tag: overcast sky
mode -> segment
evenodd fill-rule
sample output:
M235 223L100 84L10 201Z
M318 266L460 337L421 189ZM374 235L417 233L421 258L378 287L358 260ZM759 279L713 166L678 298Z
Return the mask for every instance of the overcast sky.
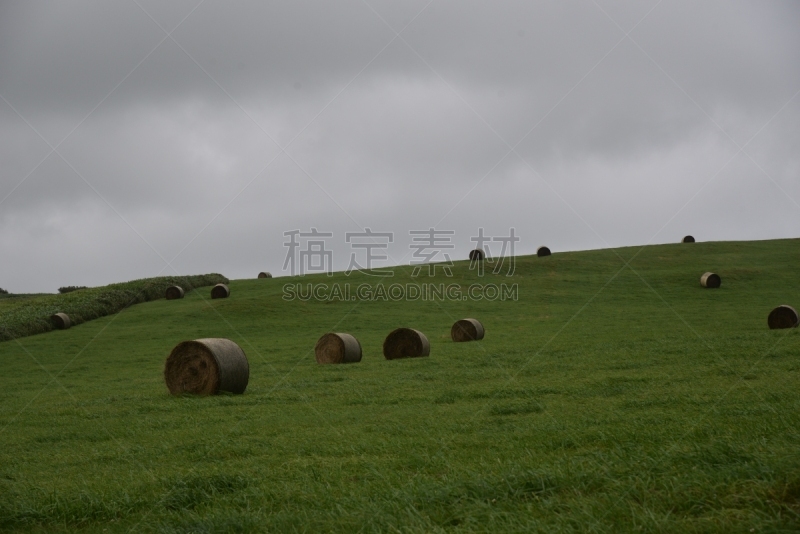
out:
M285 231L329 231L334 270L346 269L353 249L345 241L345 232L394 232L386 264L410 263L410 230L453 230L451 257L465 259L480 226L488 236L519 235L516 254L530 254L543 244L556 251L674 242L691 233L700 241L800 237L800 1L672 1L320 1L250 2L133 0L114 2L1 2L0 16L0 287L15 292L54 292L63 285L97 285L159 275L219 272L231 278L251 278L264 269L284 276Z

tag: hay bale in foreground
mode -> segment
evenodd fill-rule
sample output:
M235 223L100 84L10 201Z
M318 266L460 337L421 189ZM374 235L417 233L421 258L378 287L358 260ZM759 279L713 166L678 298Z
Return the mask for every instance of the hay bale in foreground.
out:
M245 392L249 379L249 363L243 350L233 341L222 338L207 338L182 342L173 348L165 363L164 374L166 384L171 394L190 393L200 395L213 395L223 391L238 394Z
M689 234L682 239L682 243L693 243L695 242L695 238Z
M721 284L721 278L717 274L710 272L705 272L701 277L700 282L703 287L710 288L719 288Z
M386 359L390 360L394 359L420 357L430 356L430 345L426 336L421 332L414 329L406 328L398 328L390 333L386 338L383 344L383 353Z
M71 326L71 321L68 315L64 313L59 312L51 316L50 318L55 328L62 330L69 329Z
M179 286L169 286L166 291L166 299L169 300L182 299L185 295L184 289Z
M542 246L537 249L537 255L538 257L542 257L551 255L551 253L550 249L546 246Z
M264 278L272 278L272 277L271 273L267 272L261 272L257 275L259 279Z
M469 260L472 261L480 261L484 260L485 256L484 251L481 249L475 249L469 252Z
M797 312L793 307L786 305L781 305L771 311L768 317L768 324L770 329L781 329L797 327L800 320Z
M228 298L230 294L230 288L225 284L220 283L216 285L212 288L211 295L212 299L224 298Z
M361 361L362 357L362 348L359 341L352 335L345 333L327 333L318 340L315 346L315 355L317 363L322 364L347 363L356 363Z
M477 319L471 318L467 318L458 321L453 324L451 330L451 337L454 342L463 342L480 340L484 338L485 331L483 325Z

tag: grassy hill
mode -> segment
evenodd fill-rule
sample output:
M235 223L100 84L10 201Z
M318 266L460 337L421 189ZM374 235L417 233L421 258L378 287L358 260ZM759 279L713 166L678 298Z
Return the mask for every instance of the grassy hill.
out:
M660 245L517 258L514 276L478 275L461 261L452 276L410 278L410 268L398 268L389 283L491 284L518 284L518 300L353 301L283 300L285 283L377 285L380 279L362 274L232 281L230 299L210 301L206 291L194 291L181 301L154 300L70 329L0 343L0 403L0 531L111 532L611 532L772 532L800 530L800 331L767 329L768 311L782 303L800 308L800 240ZM243 396L169 397L162 376L165 358L178 341L222 336L240 343L250 362L250 383ZM329 331L350 332L360 340L365 354L361 364L317 366L312 351L317 338ZM380 352L384 336L400 325L425 331L431 343L430 358L386 361ZM455 344L448 339L451 323L463 317L480 318L487 331L482 342ZM698 283L705 270L721 274L723 287L709 291Z
M113 314L131 305L163 298L168 287L177 284L186 290L210 286L220 283L227 283L228 279L216 273L203 275L154 277L94 288L87 288L56 295L5 295L5 299L0 299L0 342L51 331L55 328L50 318L55 313L62 312L68 315L73 325Z

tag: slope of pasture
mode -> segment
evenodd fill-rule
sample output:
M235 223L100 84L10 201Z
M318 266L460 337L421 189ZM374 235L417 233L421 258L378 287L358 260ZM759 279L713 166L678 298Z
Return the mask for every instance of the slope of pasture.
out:
M227 278L215 273L200 275L155 277L68 292L64 294L19 296L0 300L0 341L6 341L51 331L55 328L50 318L55 313L62 312L68 314L73 325L116 313L120 310L135 304L163 298L167 288L176 284L187 290L228 282Z
M800 259L800 240L680 244L517 258L514 276L488 274L481 278L460 261L452 277L410 278L408 267L398 268L390 283L519 283L518 301L287 301L282 299L284 283L377 284L380 279L361 274L231 281L231 298L211 301L204 292L194 292L181 301L153 301L74 328L1 343L0 414L0 530L68 532L575 532L673 531L704 532L794 531L800 528L800 331L767 329L766 316L778 303L800 305L796 268ZM250 385L243 396L168 397L162 374L165 357L179 341L203 337L227 337L241 344L251 363ZM313 345L327 331L352 332L362 343L365 358L358 365L320 366L314 362ZM431 340L430 358L385 361L380 353L383 337L399 325L421 329ZM449 341L450 324L463 317L478 317L487 329L483 342L456 344ZM708 269L722 275L721 289L701 289L698 278Z

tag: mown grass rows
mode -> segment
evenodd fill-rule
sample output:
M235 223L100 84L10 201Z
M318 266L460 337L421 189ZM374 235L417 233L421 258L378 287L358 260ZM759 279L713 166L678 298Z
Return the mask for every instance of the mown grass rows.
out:
M219 274L213 273L204 275L156 277L69 292L63 294L16 300L8 299L0 310L0 341L5 341L50 331L54 329L49 317L58 312L66 313L70 318L73 325L115 313L131 305L163 298L167 288L172 285L178 285L188 291L194 288L212 286L218 283L227 283L228 279Z

